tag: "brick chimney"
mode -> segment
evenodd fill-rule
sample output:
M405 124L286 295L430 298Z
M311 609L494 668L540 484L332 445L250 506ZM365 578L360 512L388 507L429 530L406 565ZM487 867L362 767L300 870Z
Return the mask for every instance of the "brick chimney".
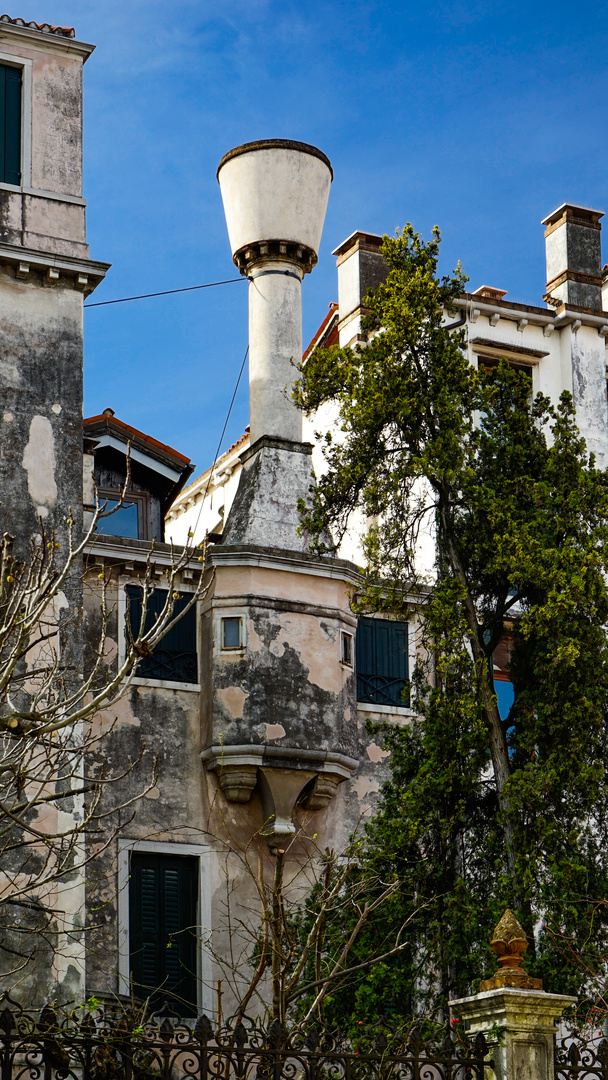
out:
M598 311L602 310L601 289L602 285L601 232L600 219L604 212L569 204L564 204L542 221L545 226L547 278L546 302L552 306L573 305Z

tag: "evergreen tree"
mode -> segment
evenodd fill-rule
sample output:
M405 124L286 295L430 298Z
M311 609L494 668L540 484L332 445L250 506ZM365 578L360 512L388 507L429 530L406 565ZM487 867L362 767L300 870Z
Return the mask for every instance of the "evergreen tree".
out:
M362 846L362 865L383 880L399 880L399 891L378 912L357 944L361 957L403 920L404 907L424 904L411 929L409 949L387 965L378 965L326 1004L336 1021L377 1016L393 1002L399 1011L443 1008L448 997L468 992L494 966L486 943L504 908L510 906L530 936L528 969L552 992L590 991L588 972L601 973L608 942L608 840L605 765L607 758L608 654L605 628L608 623L608 476L596 468L577 429L571 396L564 392L558 404L532 394L529 378L503 361L489 372L472 367L465 356L465 330L445 326L466 280L459 267L450 277L438 277L439 233L426 243L408 225L396 238L383 240L389 277L369 299L368 342L353 349L316 350L304 365L296 394L301 407L310 411L331 400L340 407L340 438L324 437L328 471L319 479L312 508L301 513L317 550L323 550L329 528L338 544L356 507L372 522L365 538L366 582L358 606L402 617L414 608L419 612L427 654L412 677L417 720L382 733L392 768ZM501 717L495 690L493 654L508 641L514 700L507 716ZM432 580L420 580L420 539L432 527L435 563Z

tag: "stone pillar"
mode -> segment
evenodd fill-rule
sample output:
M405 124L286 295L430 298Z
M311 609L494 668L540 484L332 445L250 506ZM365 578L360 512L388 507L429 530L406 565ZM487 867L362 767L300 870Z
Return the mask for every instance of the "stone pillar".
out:
M521 965L527 942L525 932L508 909L495 929L491 946L498 958L499 970L490 979L482 981L477 995L454 1000L450 1003L452 1016L468 1026L467 1034L471 1039L480 1032L485 1035L494 1070L487 1069L487 1080L553 1080L554 1062L555 1023L566 1008L577 999L573 997L543 992L541 980L529 977Z
M576 999L567 996L536 991L531 991L503 988L484 992L470 997L455 1000L451 1004L453 1015L470 1024L467 1034L472 1038L480 1031L485 1035L494 1068L486 1073L488 1080L553 1080L555 1023L566 1007ZM489 1033L491 1028L503 1029L499 1038Z

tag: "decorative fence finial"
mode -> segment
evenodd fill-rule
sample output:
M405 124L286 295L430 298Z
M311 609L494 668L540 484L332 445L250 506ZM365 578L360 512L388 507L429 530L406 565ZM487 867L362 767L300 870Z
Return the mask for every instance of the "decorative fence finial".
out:
M529 976L522 966L523 955L528 946L526 933L510 910L507 908L494 930L490 945L498 960L498 969L494 975L480 983L480 992L506 987L533 990L542 990L542 980Z

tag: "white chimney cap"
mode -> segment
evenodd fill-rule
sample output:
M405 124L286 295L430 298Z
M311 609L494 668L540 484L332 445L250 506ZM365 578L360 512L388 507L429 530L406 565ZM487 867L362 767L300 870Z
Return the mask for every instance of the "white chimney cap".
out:
M250 245L272 241L281 241L302 246L317 255L319 247L333 172L328 158L315 146L288 140L263 140L245 144L230 151L221 159L217 174L220 185L233 256Z

